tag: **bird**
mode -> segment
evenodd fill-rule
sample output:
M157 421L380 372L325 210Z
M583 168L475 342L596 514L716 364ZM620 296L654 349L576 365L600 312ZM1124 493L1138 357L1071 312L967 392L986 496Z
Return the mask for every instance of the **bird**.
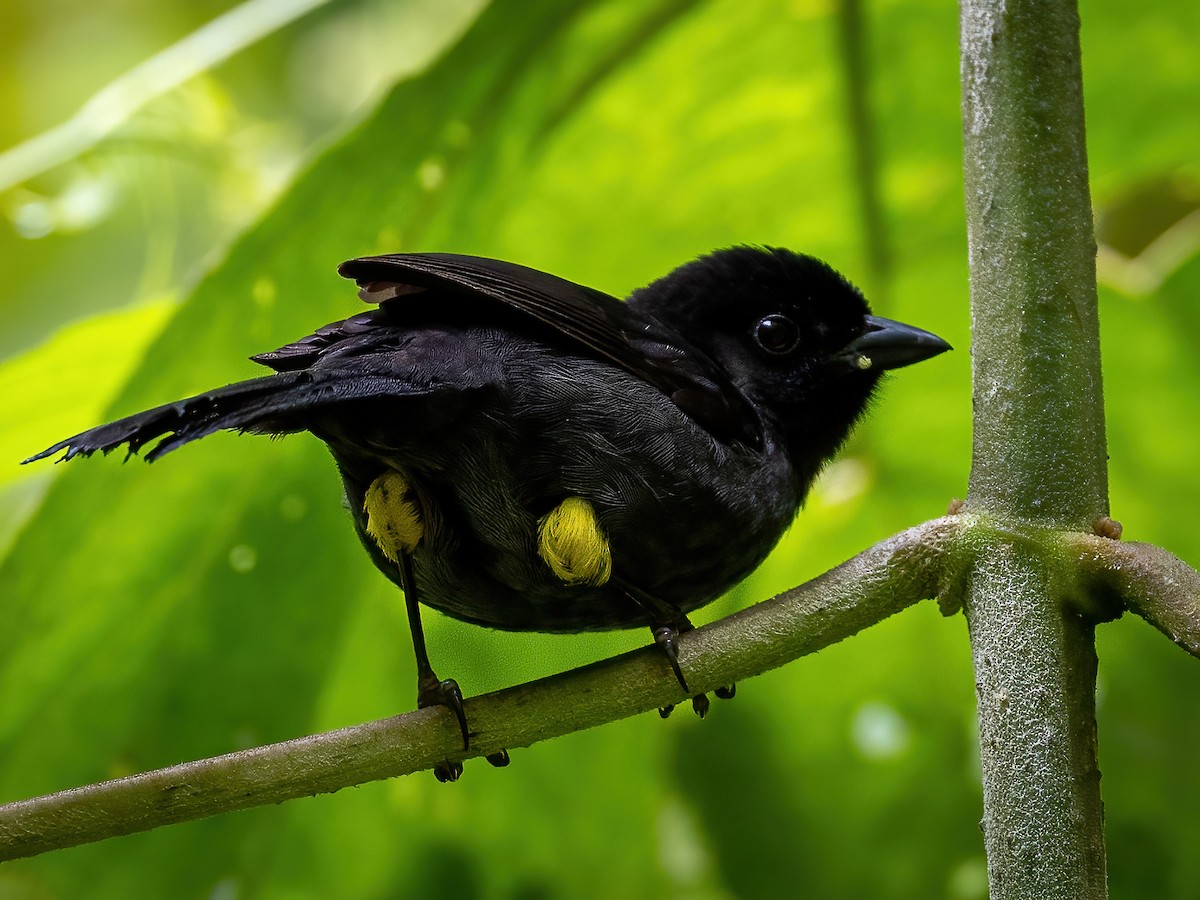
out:
M687 615L720 596L758 567L794 520L813 482L865 412L885 372L925 360L952 348L929 331L873 315L862 293L827 263L780 247L740 245L701 255L623 299L541 271L501 260L448 253L400 253L352 258L337 269L372 307L251 359L272 372L141 412L54 443L26 463L63 453L59 461L124 447L149 461L219 430L279 436L308 431L327 445L344 487L353 527L375 566L403 591L417 666L417 706L449 708L469 751L471 735L458 683L434 674L419 615L422 604L460 620L500 630L571 633L648 626L685 694L690 692L678 659L678 636L692 627ZM434 770L440 781L457 780L463 764L448 758ZM697 694L692 705L703 716L708 697ZM504 766L506 751L487 757Z

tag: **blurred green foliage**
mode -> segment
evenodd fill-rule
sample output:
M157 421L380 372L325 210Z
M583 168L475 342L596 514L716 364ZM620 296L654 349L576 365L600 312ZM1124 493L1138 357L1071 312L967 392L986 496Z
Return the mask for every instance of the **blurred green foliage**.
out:
M867 36L891 270L867 271L837 37L838 5L811 0L618 0L473 3L334 1L154 102L76 160L0 193L0 676L0 802L391 714L412 707L412 664L400 598L356 546L331 463L315 440L216 436L151 467L112 459L20 470L16 460L98 421L256 373L244 358L356 311L353 291L332 273L340 259L381 250L439 249L511 258L620 295L713 246L744 242L786 245L822 256L863 284L878 310L944 334L960 351L900 374L761 571L700 617L706 621L805 580L899 528L936 515L965 488L970 456L969 333L960 167L957 20L950 4L883 0L867 8ZM985 894L972 684L965 625L926 604L845 643L748 683L704 722L643 716L518 752L507 771L472 764L456 787L417 776L83 847L0 867L0 896L419 897L981 897ZM1133 11L1112 3L1085 4L1083 43L1093 183L1100 224L1102 317L1113 509L1127 533L1200 562L1200 477L1197 473L1200 122L1197 6L1176 0ZM1200 877L1199 667L1138 620L1128 618L1101 629L1100 732L1113 896L1192 897ZM15 144L64 120L103 84L230 6L226 3L18 1L0 6L0 147ZM476 694L644 644L644 633L560 637L494 633L427 615L434 664Z

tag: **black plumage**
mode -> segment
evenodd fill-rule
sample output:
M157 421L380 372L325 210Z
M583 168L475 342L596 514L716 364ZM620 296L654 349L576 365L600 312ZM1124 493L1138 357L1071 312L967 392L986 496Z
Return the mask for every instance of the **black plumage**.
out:
M931 357L949 347L932 334L872 316L859 292L824 263L785 250L738 247L697 259L635 293L626 302L535 270L500 261L444 254L400 254L351 260L339 268L375 307L255 359L276 373L140 413L59 442L32 459L64 451L67 459L125 445L134 453L159 438L147 460L222 428L277 435L307 430L328 444L343 479L356 528L375 564L407 593L420 665L424 656L415 599L463 620L502 629L570 632L644 625L653 627L673 662L674 636L689 612L717 597L756 568L787 528L821 466L835 452L865 408L883 370ZM539 526L567 497L585 500L611 559L611 576L572 583L549 565ZM384 473L395 473L414 506L419 539L392 547L371 533L369 493ZM468 739L456 685L434 679L425 659L418 702L454 705Z

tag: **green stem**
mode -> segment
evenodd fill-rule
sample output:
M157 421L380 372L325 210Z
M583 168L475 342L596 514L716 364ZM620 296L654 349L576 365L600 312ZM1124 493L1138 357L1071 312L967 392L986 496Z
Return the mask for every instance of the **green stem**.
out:
M1125 607L1146 620L1192 656L1200 658L1200 572L1162 548L1144 543L1124 543L1093 535L1070 533L1061 536L1062 547L1074 558L1070 562L1078 568L1086 589L1093 595L1113 603L1116 608Z
M1094 700L1096 663L1092 624L1080 617L1053 557L1059 551L1030 525L1085 532L1108 512L1105 431L1101 386L1093 236L1087 174L1077 9L1073 0L963 0L961 8L965 187L970 249L974 388L974 447L966 510L982 517L964 605L971 636L977 686L984 796L984 829L991 898L1105 898L1106 867L1096 751Z
M962 9L964 156L971 278L974 403L973 464L967 503L972 512L1019 517L1066 530L1090 531L1094 521L1108 513L1106 451L1095 278L1095 244L1088 186L1077 13L1073 0L963 0Z
M964 606L970 633L978 703L984 806L983 829L988 861L989 895L992 900L1025 900L1030 897L1081 900L1106 897L1105 851L1096 746L1094 619L1080 615L1055 553L1046 551L1058 538L1052 531L1032 540L1025 534L1001 534L986 527L967 531L967 543L975 547Z

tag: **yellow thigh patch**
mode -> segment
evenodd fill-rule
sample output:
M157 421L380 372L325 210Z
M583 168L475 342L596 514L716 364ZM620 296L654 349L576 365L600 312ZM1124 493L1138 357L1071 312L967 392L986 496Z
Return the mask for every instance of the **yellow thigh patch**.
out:
M411 485L399 472L388 471L374 480L366 492L363 509L367 517L365 530L389 560L398 562L401 555L410 554L417 546L424 534L424 524Z
M607 537L601 529L592 505L582 497L573 496L567 498L557 507L539 520L538 535L538 553L558 578L569 584L603 585L610 579L612 566L611 553Z

